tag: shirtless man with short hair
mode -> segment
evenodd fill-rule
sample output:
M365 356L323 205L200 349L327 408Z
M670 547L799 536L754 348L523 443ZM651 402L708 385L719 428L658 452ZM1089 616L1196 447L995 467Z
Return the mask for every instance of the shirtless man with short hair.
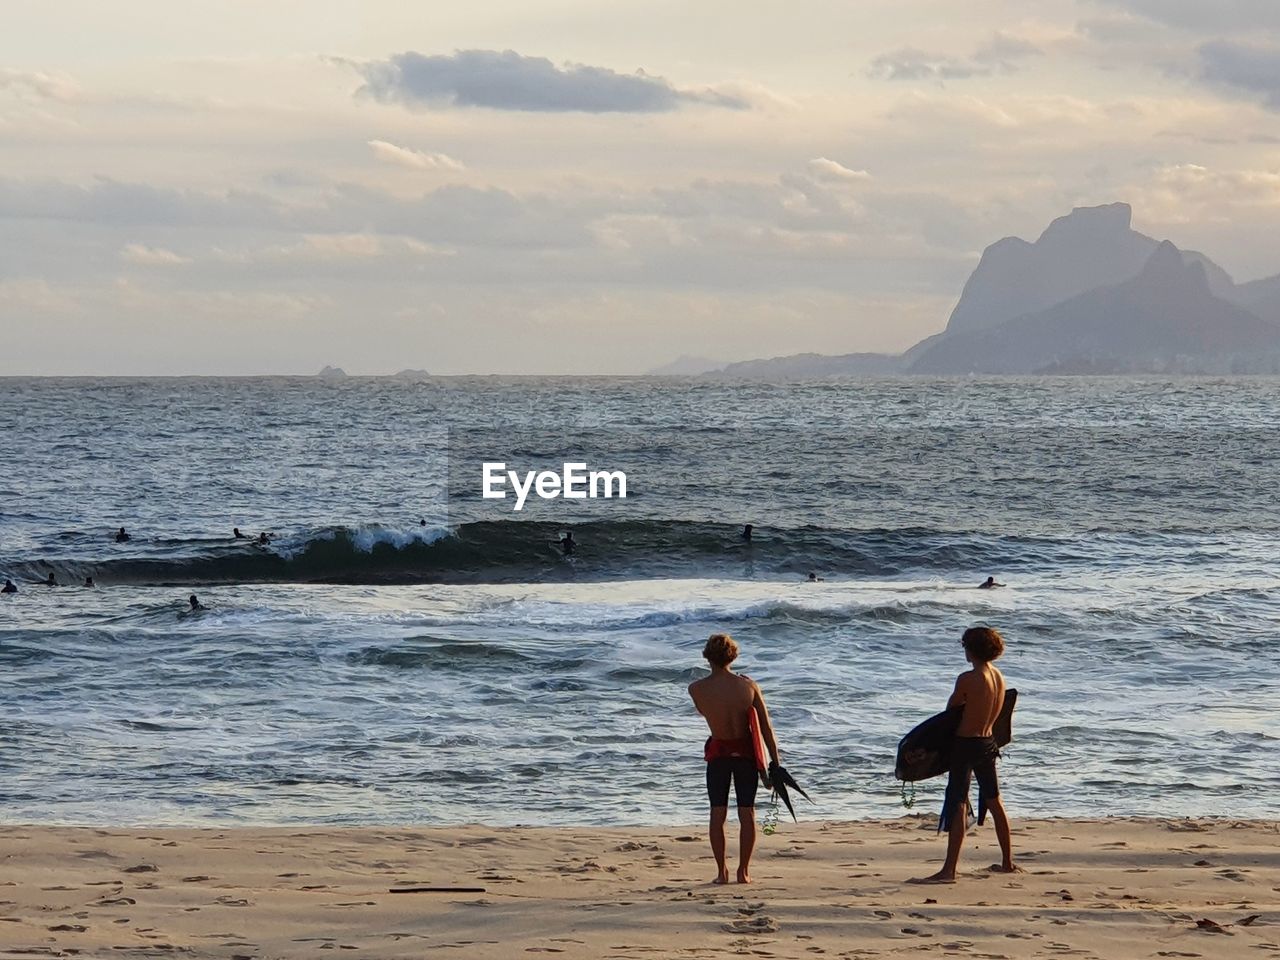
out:
M689 692L698 711L706 719L710 732L705 748L707 789L710 802L709 839L718 869L715 884L729 883L726 855L725 823L727 818L729 787L733 784L740 825L740 849L737 879L738 883L750 883L749 866L756 839L755 798L762 765L757 755L749 715L754 711L762 738L772 760L781 763L775 736L761 690L752 679L732 673L731 665L738 655L738 645L728 634L715 634L709 638L703 652L711 668L711 675L690 684Z
M963 713L955 734L941 828L949 829L947 854L943 867L933 875L908 881L915 883L954 883L959 857L966 832L970 778L975 776L979 785L980 811L984 806L991 811L1003 861L990 867L992 871L1010 873L1019 871L1013 862L1009 820L1000 796L996 772L997 747L993 735L993 726L1003 707L1005 696L1005 679L992 662L1004 653L1004 640L997 631L988 627L975 627L964 631L961 642L972 669L960 674L947 706L963 706Z

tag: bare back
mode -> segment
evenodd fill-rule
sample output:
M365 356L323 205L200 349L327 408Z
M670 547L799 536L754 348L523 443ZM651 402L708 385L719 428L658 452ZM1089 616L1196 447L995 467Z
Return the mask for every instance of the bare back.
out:
M1005 681L1002 674L994 665L988 663L975 666L958 677L955 689L947 706L963 705L964 709L956 734L960 737L988 737L992 735L993 726L1003 707L1005 692Z
M754 682L748 678L728 671L717 671L690 685L689 692L698 711L706 720L712 736L717 739L730 740L746 738L750 733L748 713L753 707L758 691Z

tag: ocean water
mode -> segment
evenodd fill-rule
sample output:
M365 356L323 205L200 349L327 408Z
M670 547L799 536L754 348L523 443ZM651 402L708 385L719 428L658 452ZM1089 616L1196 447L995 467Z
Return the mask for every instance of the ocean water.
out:
M686 698L708 633L728 630L744 647L740 667L764 686L789 768L816 800L807 818L885 818L904 810L892 767L898 737L943 705L963 661L958 637L971 624L996 625L1010 645L1001 665L1021 696L1001 776L1012 815L1280 816L1280 494L1280 379L900 379L753 386L650 379L259 379L0 379L0 572L21 586L0 604L0 821L75 823L690 823L704 817L702 723ZM627 472L627 499L514 502L480 497L483 460L523 471L568 460ZM942 783L919 784L915 809L937 810ZM276 534L266 547L231 539L231 527ZM554 543L569 528L580 546L567 560ZM990 573L1008 585L992 592L974 589ZM209 609L186 612L193 591ZM62 587L37 586L51 571Z

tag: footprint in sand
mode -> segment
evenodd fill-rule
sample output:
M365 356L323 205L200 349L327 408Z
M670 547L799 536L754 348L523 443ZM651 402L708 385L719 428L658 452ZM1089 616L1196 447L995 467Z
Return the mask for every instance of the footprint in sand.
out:
M633 841L626 841L614 848L614 852L635 852L645 850L659 851L660 847L656 844Z
M738 934L755 933L776 933L779 929L779 925L773 918L765 916L758 916L749 918L740 918L724 925L725 932Z

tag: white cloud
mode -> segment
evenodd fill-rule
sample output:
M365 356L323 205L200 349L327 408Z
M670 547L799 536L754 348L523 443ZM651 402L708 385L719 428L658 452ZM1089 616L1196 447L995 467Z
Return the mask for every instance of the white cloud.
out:
M146 285L125 277L119 277L108 287L90 291L100 305L150 313L169 314L177 319L174 326L189 326L205 319L245 326L277 321L298 322L330 304L328 298L319 295L266 291L204 289L174 290L164 287Z
M0 91L6 90L24 96L41 99L64 101L74 100L81 94L77 84L65 75L31 71L23 71L12 68L0 67Z
M188 264L192 262L190 258L182 256L170 250L157 247L150 247L136 243L131 243L124 246L120 251L120 259L129 263L146 266L168 266Z
M867 72L873 78L896 81L930 80L935 81L958 80L1018 72L1022 60L1043 55L1043 48L1027 39L998 31L970 54L962 56L930 52L911 47L905 47L876 56Z
M367 142L376 159L384 162L414 169L460 171L465 170L465 164L443 153L437 152L425 152L403 147L387 141L374 139Z
M54 314L71 312L78 307L78 301L71 293L51 287L44 278L13 278L0 280L0 307L8 314L10 310L29 312L37 314Z
M823 157L819 157L809 161L807 166L811 174L821 179L852 181L865 181L871 179L871 175L865 170L849 168L836 161Z
M413 237L356 232L346 233L305 234L296 243L274 244L230 250L220 248L213 251L212 260L228 264L317 264L356 263L394 257L405 258L439 257L453 255L453 251L443 247L426 243Z

